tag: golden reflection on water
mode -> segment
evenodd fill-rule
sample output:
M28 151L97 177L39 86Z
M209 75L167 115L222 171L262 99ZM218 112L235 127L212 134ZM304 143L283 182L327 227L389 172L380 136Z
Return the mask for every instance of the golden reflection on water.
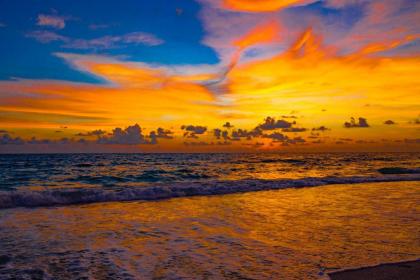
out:
M55 208L17 209L4 210L0 212L0 246L11 252L13 268L20 269L39 266L46 274L70 280L74 275L92 277L96 279L228 279L316 279L324 277L323 270L370 265L378 263L414 259L420 257L420 182L399 182L350 185L340 185L312 188L279 190L219 196L183 198L152 202L107 203Z

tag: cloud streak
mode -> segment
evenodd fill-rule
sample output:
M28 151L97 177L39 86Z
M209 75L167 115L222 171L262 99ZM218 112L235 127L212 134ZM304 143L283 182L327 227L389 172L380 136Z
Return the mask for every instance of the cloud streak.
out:
M53 15L39 14L37 18L37 24L38 26L42 26L49 27L57 29L61 29L65 28L66 22L65 24L66 17L55 15Z
M142 32L133 32L118 36L105 36L92 39L81 39L73 38L61 35L55 32L42 30L36 30L38 31L28 32L26 36L30 38L33 38L42 43L49 43L55 41L61 42L62 43L61 47L69 49L112 49L124 47L131 45L136 45L155 46L160 45L164 43L164 41L151 34L146 33Z

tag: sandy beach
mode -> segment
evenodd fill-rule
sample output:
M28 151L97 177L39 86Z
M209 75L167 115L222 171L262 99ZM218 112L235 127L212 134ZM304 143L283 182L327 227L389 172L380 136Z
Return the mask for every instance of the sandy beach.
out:
M326 279L329 273L337 270L417 259L420 255L418 244L419 182L391 182L381 183L332 185L320 187L253 192L224 195L187 197L156 201L116 202L86 204L57 207L45 207L4 209L0 211L0 248L4 248L3 265L0 265L0 278L10 279L43 274L47 279L76 279L86 277L97 279L286 279L291 280L314 279ZM359 270L332 274L333 279L382 279L371 276L390 269L386 266L378 269ZM403 267L390 268L399 277L390 279L405 279Z
M384 264L369 267L354 269L340 271L328 274L332 280L358 280L362 279L377 280L409 280L418 279L420 272L420 259L415 261L401 262L396 263Z

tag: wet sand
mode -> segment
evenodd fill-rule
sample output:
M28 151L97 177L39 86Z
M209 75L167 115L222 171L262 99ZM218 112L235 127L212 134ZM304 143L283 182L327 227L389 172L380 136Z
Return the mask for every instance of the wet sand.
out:
M328 274L332 280L358 280L362 279L379 280L410 280L417 279L420 275L420 260L415 260L417 261L399 262L397 263L383 264L375 266L341 271Z
M171 279L257 279L318 280L327 278L326 273L339 269L369 266L381 263L391 263L420 258L418 227L420 212L420 182L393 182L344 185L331 185L322 187L253 192L224 195L187 197L157 201L120 202L85 204L60 207L45 207L4 209L0 211L0 279ZM376 279L369 277L357 277L349 279Z

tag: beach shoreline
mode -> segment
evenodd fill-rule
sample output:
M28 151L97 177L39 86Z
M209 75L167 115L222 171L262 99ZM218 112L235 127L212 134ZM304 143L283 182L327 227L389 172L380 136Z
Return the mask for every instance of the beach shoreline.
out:
M367 183L356 185L331 185L319 188L294 188L222 195L186 197L156 201L110 202L58 207L15 208L0 210L0 246L5 251L0 268L0 278L11 279L47 275L52 279L75 279L97 275L102 279L195 279L199 278L218 279L327 279L329 272L333 275L331 279L376 279L368 277L342 278L349 272L333 274L336 269L360 268L368 265L409 260L420 257L420 249L417 245L418 219L417 205L420 182L389 182L385 183ZM399 277L394 279L411 279Z
M420 174L403 174L404 175L368 176L336 177L311 177L296 179L260 180L221 181L207 182L197 182L162 184L146 187L142 186L138 187L108 188L56 188L37 190L30 190L0 191L0 209L23 207L39 207L60 206L106 202L139 201L155 201L174 198L197 196L208 196L274 190L293 188L297 189L299 188L320 187L330 185L397 182L420 182Z

